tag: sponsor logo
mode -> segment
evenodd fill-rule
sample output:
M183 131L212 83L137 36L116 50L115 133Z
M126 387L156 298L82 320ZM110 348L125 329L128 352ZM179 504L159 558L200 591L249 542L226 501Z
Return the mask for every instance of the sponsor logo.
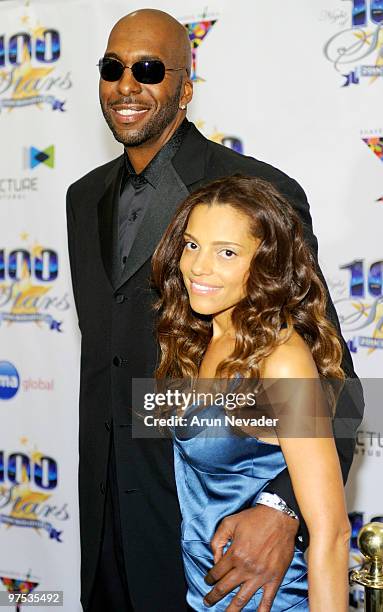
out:
M379 136L369 136L371 137L366 137L362 138L363 141L376 156L382 161L383 161L383 137Z
M35 588L39 585L40 579L33 577L29 571L27 575L22 575L7 571L0 570L0 578L1 582L6 589L8 593L13 594L28 594L33 592ZM17 606L15 611L20 610L20 606Z
M196 125L205 135L208 138L212 141L223 145L237 152L242 154L244 151L243 143L241 139L237 136L232 136L219 131L216 129L208 131L205 127L205 122L201 120L196 121Z
M363 142L367 145L370 150L377 158L383 162L383 130L379 129L375 130L361 130L361 138ZM376 200L376 202L383 202L383 197L381 197Z
M7 178L0 178L0 200L17 200L24 199L28 195L38 192L38 177L9 177Z
M206 80L199 75L197 75L197 52L208 33L217 21L217 16L207 14L206 12L201 15L198 15L181 17L179 21L184 24L185 28L187 29L190 41L192 54L192 64L191 79L195 82L202 82Z
M39 188L38 176L33 176L13 177L0 178L0 200L17 200L24 199L29 195L38 192ZM23 152L23 163L22 165L24 170L33 170L41 164L53 169L55 164L55 149L54 145L50 145L46 149L42 150L35 147L24 147Z
M62 326L61 313L70 308L69 297L67 293L61 296L51 294L59 274L59 259L56 251L38 244L34 244L28 248L27 245L10 250L0 248L0 326L22 323L31 323L41 328L45 327L53 331L62 332ZM29 234L22 234L21 239L27 243Z
M60 71L58 64L61 68L61 35L57 29L39 24L34 25L30 16L26 14L21 19L22 25L19 31L8 34L0 34L0 112L34 106L40 109L48 108L59 113L65 111L66 99L62 99L63 93L72 87L71 73L67 71Z
M18 371L14 365L7 361L0 361L0 400L7 400L13 398L21 387L23 392L32 392L36 391L43 392L50 392L54 390L54 379L47 380L40 377L36 378L29 377L21 380Z
M34 147L26 148L24 150L24 167L31 169L35 169L37 165L43 164L50 168L54 168L55 154L55 150L53 145L52 145L43 150L40 150Z
M46 455L36 449L27 449L28 439L23 437L20 441L24 448L13 452L0 451L0 524L7 528L28 528L36 532L40 535L45 532L52 541L62 542L62 524L70 518L67 503L61 503L55 499L53 504L51 499L56 492L59 480L57 461L52 457Z
M341 265L340 270L344 271L342 277L329 278L329 285L339 317L340 323L350 350L355 353L361 348L366 349L369 355L377 349L383 349L383 292L382 288L383 278L383 260L368 263L361 259L355 259L354 261Z
M364 83L373 84L383 76L383 0L351 0L349 15L349 27L337 32L331 36L324 46L324 55L341 77L341 87L347 87ZM334 25L344 27L344 21L333 20Z
M0 361L0 400L8 400L14 397L17 393L19 389L20 384L20 380L18 372L15 366L11 363L7 361Z
M383 436L380 432L372 431L366 431L358 430L356 438L355 455L366 455L372 457L383 457Z

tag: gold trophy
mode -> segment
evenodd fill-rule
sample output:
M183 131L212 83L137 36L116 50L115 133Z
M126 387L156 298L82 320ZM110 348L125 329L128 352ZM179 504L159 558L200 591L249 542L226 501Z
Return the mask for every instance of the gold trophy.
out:
M350 580L355 583L362 585L365 589L365 612L383 612L383 523L373 522L362 527L358 535L358 546L366 561L360 570L355 570L351 573Z

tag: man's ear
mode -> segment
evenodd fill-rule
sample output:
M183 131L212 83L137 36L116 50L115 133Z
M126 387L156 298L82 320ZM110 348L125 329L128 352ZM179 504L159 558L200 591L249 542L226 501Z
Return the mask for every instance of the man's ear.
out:
M188 78L184 81L183 88L183 93L180 99L180 107L183 106L187 107L186 106L191 102L193 95L193 85L192 81Z

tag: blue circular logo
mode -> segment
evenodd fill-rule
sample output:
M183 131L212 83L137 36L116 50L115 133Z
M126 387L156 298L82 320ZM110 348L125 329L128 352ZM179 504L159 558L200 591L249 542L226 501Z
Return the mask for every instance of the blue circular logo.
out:
M15 396L19 388L20 382L19 375L17 370L14 365L9 362L5 361L0 361L0 400L6 400L10 399Z

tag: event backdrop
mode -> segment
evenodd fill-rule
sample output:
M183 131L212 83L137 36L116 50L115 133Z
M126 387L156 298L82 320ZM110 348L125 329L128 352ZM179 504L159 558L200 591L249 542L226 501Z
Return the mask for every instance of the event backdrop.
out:
M116 20L144 3L116 0L7 0L0 2L0 126L1 132L0 215L0 591L21 586L27 590L64 590L64 611L79 611L79 559L77 469L79 338L68 265L65 223L65 192L70 183L91 169L119 155L121 150L104 124L99 106L97 61L104 51L108 33ZM320 258L359 376L370 379L381 378L383 338L382 249L379 230L383 217L383 125L382 121L383 47L383 6L379 0L293 0L272 2L260 0L163 1L151 0L150 6L171 12L188 30L193 51L194 100L188 114L206 136L238 151L270 162L298 180L307 192L320 248ZM383 514L383 491L378 485L383 464L383 445L376 422L369 422L368 412L359 437L348 489L348 502L355 534L362 523ZM361 606L359 590L351 596L351 610ZM360 561L353 540L352 563Z

